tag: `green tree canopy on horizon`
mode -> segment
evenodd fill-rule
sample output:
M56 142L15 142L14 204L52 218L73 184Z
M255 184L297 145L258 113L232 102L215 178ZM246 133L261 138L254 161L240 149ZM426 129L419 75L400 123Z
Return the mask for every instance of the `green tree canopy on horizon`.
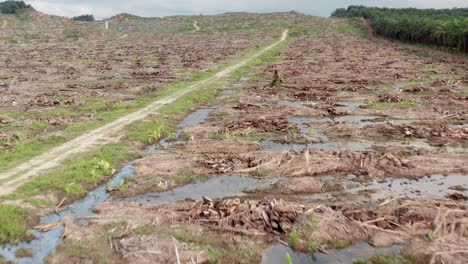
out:
M0 13L7 14L16 14L19 9L33 8L32 7L32 6L27 4L23 1L19 1L9 0L8 1L0 2Z

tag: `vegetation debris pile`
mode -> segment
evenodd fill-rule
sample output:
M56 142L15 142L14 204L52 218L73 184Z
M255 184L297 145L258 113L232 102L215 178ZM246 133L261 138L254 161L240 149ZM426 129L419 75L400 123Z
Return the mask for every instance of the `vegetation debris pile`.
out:
M242 232L254 230L253 233L256 231L265 232L277 235L281 235L290 232L297 217L304 212L304 207L299 205L280 200L242 200L238 198L230 199L222 199L212 200L204 197L203 201L196 202L188 214L188 218L201 222L223 228L232 229L233 231L238 230Z

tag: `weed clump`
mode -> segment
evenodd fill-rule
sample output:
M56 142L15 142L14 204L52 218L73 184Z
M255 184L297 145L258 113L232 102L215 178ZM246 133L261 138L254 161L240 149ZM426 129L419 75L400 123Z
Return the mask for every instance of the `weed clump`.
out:
M28 223L31 218L30 212L28 210L11 205L0 205L0 244L8 243L12 242L15 243L22 239L26 238L31 235L28 229L27 230Z

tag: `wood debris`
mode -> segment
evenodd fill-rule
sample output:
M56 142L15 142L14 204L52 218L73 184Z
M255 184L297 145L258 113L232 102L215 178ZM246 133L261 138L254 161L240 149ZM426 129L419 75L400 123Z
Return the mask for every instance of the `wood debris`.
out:
M62 225L62 222L58 221L60 222L56 222L49 224L39 225L34 227L34 228L43 232L47 232L59 227Z
M260 231L277 235L285 234L290 232L297 217L304 212L304 207L299 205L279 200L242 200L238 198L230 199L222 199L212 200L208 198L204 198L203 200L196 203L188 213L188 219L197 221L232 231L239 230L243 233L246 231L256 232Z
M377 100L382 103L394 103L403 102L404 100L404 99L401 95L397 94L380 94L382 95L378 95L378 99Z
M290 129L294 129L298 130L296 126L288 122L286 118L273 119L259 118L254 119L250 119L239 121L234 121L229 124L225 127L225 132L243 129L251 128L255 128L262 131L262 132L281 133L287 132Z

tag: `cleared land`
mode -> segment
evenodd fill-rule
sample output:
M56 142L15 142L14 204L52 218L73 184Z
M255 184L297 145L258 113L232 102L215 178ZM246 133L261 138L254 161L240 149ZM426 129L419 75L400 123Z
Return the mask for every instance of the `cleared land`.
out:
M223 65L222 71L212 77L202 75L199 80L205 84L192 93L184 85L174 89L161 89L154 99L186 93L158 110L159 115L150 115L121 133L120 143L106 145L85 155L71 156L70 164L18 186L17 190L4 198L0 209L11 216L3 222L12 225L15 219L26 230L38 222L34 215L45 215L38 230L54 229L50 232L38 231L35 244L21 244L12 250L0 248L0 253L9 258L23 248L33 248L34 254L48 255L49 262L110 261L114 263L176 263L178 257L184 263L283 263L290 257L293 263L312 263L311 254L320 261L353 263L407 263L464 263L467 259L468 234L466 201L468 185L468 131L467 124L468 69L465 56L445 53L368 36L367 30L359 20L321 19L290 13L271 15L255 15L238 13L221 16L182 17L156 21L162 24L183 21L184 33L157 33L166 36L203 39L211 36L216 41L232 34L238 39L245 38L245 44L221 61L226 62L247 53L260 55L254 59ZM120 35L147 31L156 20L134 19L120 21L121 27L109 26ZM265 51L264 44L279 39L277 28L290 29L289 38ZM64 235L54 253L46 242L60 236ZM19 231L1 240L25 239L26 234ZM196 35L192 33L194 19L203 25ZM265 31L262 39L250 39L257 29ZM124 156L120 153L135 153L138 158ZM177 78L194 78L183 74ZM145 148L150 141L154 147ZM211 53L200 46L200 51Z
M56 167L62 162L74 154L81 153L106 144L119 141L123 128L137 121L144 119L153 114L160 108L172 103L186 94L192 92L209 83L230 74L234 71L247 64L273 48L286 39L288 31L284 31L280 40L254 54L246 59L215 74L214 75L192 85L183 88L179 91L154 102L143 108L124 116L97 129L90 131L83 135L48 151L44 154L36 157L4 173L0 174L0 180L4 180L1 186L0 195L7 195L13 192L21 183L30 178L36 176L39 172Z

